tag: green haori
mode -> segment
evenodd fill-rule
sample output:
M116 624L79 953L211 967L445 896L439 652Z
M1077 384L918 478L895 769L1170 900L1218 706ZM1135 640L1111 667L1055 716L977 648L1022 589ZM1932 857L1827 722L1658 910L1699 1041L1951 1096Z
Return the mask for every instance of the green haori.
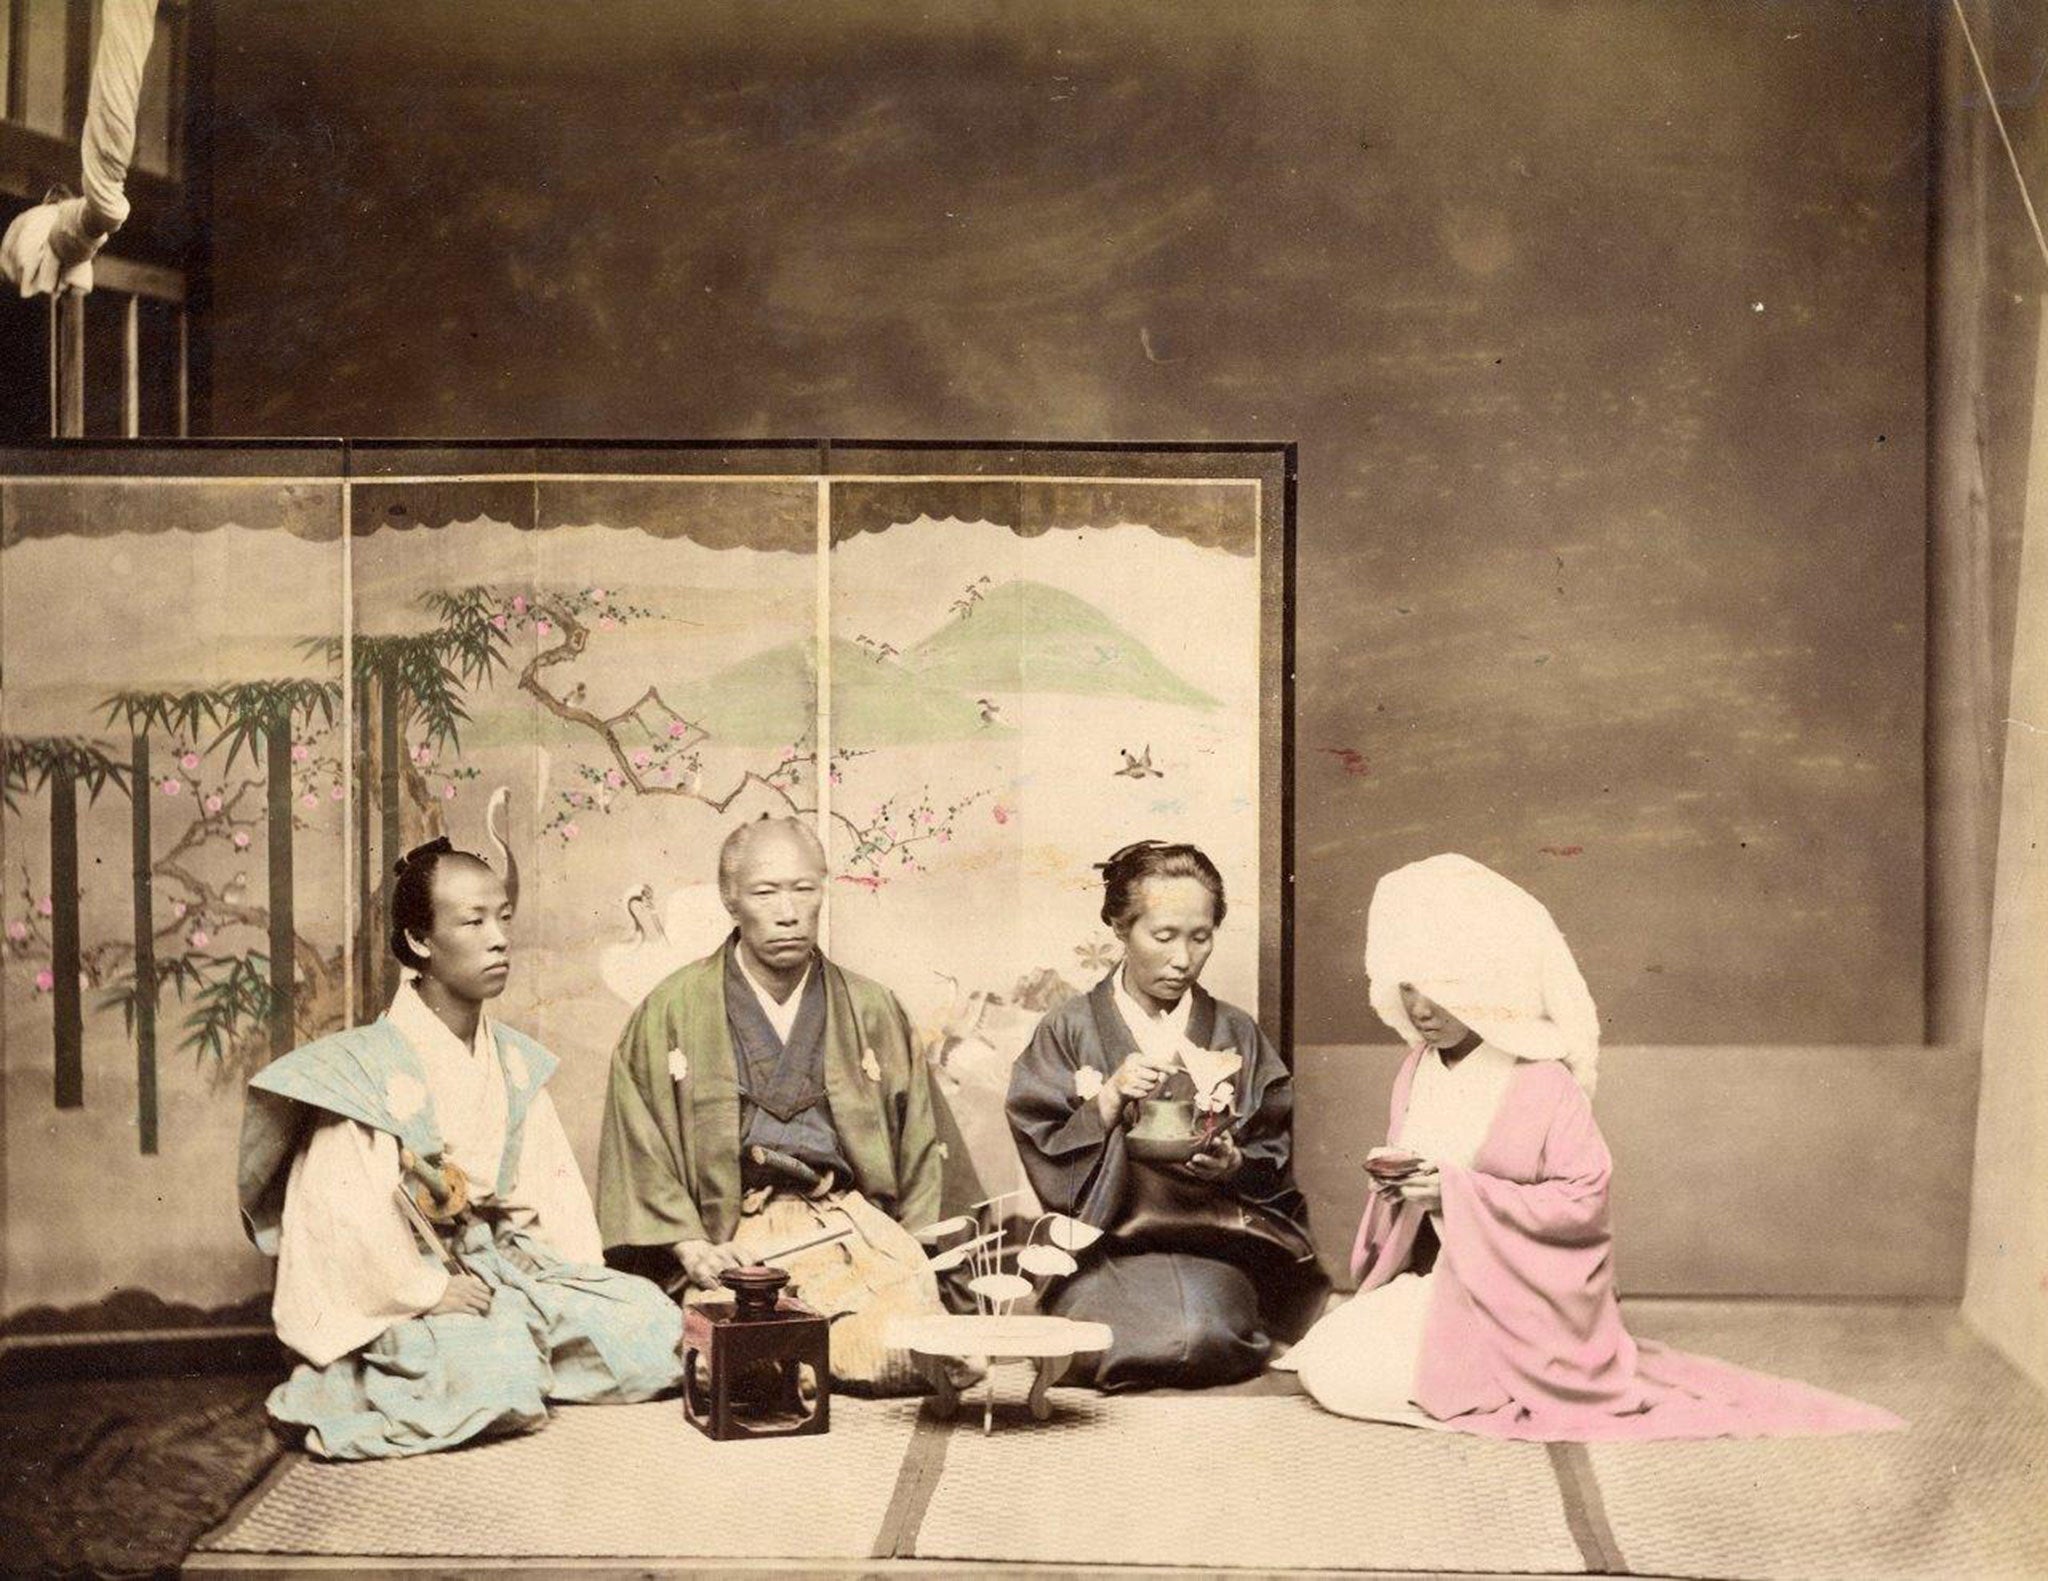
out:
M675 971L649 994L629 1022L614 1053L600 1157L597 1212L606 1247L664 1246L692 1238L723 1242L733 1237L741 1216L741 1092L725 1000L725 948ZM824 1054L826 1105L858 1191L897 1221L914 1228L939 1217L943 1161L930 1078L901 1005L888 989L819 957L827 998Z

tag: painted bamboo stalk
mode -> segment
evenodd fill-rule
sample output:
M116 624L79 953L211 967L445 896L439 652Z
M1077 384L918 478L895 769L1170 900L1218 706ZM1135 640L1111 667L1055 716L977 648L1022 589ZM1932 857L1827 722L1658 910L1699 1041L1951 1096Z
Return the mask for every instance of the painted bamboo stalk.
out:
M156 1060L157 971L154 944L150 745L146 731L136 731L131 738L131 803L134 952L133 1026L136 1050L138 1143L141 1154L154 1156L159 1150L159 1099Z
M270 1043L273 1057L289 1050L295 1044L295 921L293 907L293 834L291 740L292 712L287 706L266 722L269 896Z
M82 1055L81 957L79 903L79 864L75 768L67 757L60 756L49 774L51 843L52 960L54 1013L54 1103L59 1110L85 1106Z

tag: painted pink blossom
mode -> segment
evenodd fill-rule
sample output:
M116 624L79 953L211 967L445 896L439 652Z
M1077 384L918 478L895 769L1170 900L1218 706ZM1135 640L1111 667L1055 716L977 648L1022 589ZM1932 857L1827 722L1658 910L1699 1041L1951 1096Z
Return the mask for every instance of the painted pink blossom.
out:
M580 829L577 823L570 821L561 826L561 833L565 839L575 839L580 833Z
M648 768L652 760L650 752L644 748L635 750L631 755L631 759L636 769L644 770Z
M610 768L605 771L604 780L605 784L613 789L622 788L625 782L623 774L616 768Z
M319 801L317 794L309 791L303 794L301 798L302 804L308 808L317 808Z
M443 793L443 799L451 801L457 798L457 788L452 782L444 786Z
M247 832L237 830L232 837L232 843L238 849L247 849L250 843L250 837Z
M174 777L166 777L161 783L159 788L162 794L170 797L174 797L180 794L183 788L182 781Z
M937 833L936 837L940 843L950 843L951 839L951 830L941 828Z
M344 799L346 793L343 784L337 783L331 786L330 794L331 800L340 801Z
M39 915L47 918L53 915L53 897L46 896L37 901L35 909Z
M188 937L189 944L196 949L205 949L211 942L210 934L204 928L195 928Z
M173 903L172 910L175 919L182 919L187 913L189 908L186 903L179 901Z
M196 772L200 765L200 757L196 752L187 751L181 755L178 761L181 767L188 773Z
M996 804L993 808L993 817L998 824L1007 824L1013 815L1011 809L1001 804Z
M54 974L48 967L37 971L34 980L35 990L39 993L47 993L52 991L54 987Z
M293 743L290 752L290 760L295 763L303 763L310 757L310 748L304 743Z
M593 603L601 605L605 603L608 595L605 589L598 588L591 590L590 596Z
M504 632L507 628L507 617L501 613L491 617L491 625L500 632Z
M512 601L512 608L515 613L524 614L528 608L528 602L524 595L515 595Z
M836 786L842 783L842 778L841 771L835 767L828 771L830 783Z
M413 759L416 765L424 767L432 762L433 754L430 746L423 744L413 750Z
M217 795L207 796L204 804L206 812L210 815L216 815L220 813L224 804L222 798Z
M544 618L535 621L535 628L538 636L545 638L550 636L553 628L551 622Z
M683 721L677 720L671 722L668 728L668 735L670 739L682 739L688 734L688 725Z
M579 807L583 805L583 798L580 792L573 791L565 792L565 799L570 806Z
M19 919L9 921L6 931L8 938L17 943L25 942L29 935L29 928L26 922Z
M611 631L616 629L617 621L608 615L600 618L598 622L598 628L602 631Z

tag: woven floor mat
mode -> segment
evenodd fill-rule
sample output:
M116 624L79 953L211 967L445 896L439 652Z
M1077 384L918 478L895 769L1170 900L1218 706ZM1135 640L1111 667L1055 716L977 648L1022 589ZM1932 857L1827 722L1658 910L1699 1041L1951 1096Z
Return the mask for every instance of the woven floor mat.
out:
M1834 1438L1591 1446L1590 1453L1611 1528L1630 1569L1645 1574L1729 1578L2036 1577L2048 1571L2048 1403L1948 1311L1928 1308L1660 1306L1630 1312L1631 1325L1640 1335L1839 1390L1898 1411L1911 1424L1907 1432Z
M943 1466L914 1544L918 1558L1234 1568L1314 1568L1584 1573L1548 1457L1542 1448L1352 1422L1322 1412L1306 1399L1055 1396L1057 1415L1046 1424L1001 1423L992 1435L981 1434L978 1414L964 1417L945 1447Z
M561 1409L538 1434L404 1460L347 1464L304 1460L293 1466L228 1530L200 1546L218 1552L338 1556L859 1558L867 1555L884 1520L917 1416L916 1400L876 1402L837 1398L826 1435L768 1443L714 1443L686 1422L679 1402Z

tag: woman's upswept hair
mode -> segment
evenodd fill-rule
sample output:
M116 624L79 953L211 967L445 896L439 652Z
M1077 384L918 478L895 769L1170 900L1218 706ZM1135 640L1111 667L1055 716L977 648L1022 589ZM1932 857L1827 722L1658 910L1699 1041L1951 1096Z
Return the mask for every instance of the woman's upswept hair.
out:
M1104 877L1104 898L1100 918L1121 937L1142 912L1142 884L1148 879L1191 878L1201 882L1213 899L1215 924L1222 924L1227 910L1223 879L1214 862L1194 844L1171 844L1148 840L1129 844L1095 867Z

